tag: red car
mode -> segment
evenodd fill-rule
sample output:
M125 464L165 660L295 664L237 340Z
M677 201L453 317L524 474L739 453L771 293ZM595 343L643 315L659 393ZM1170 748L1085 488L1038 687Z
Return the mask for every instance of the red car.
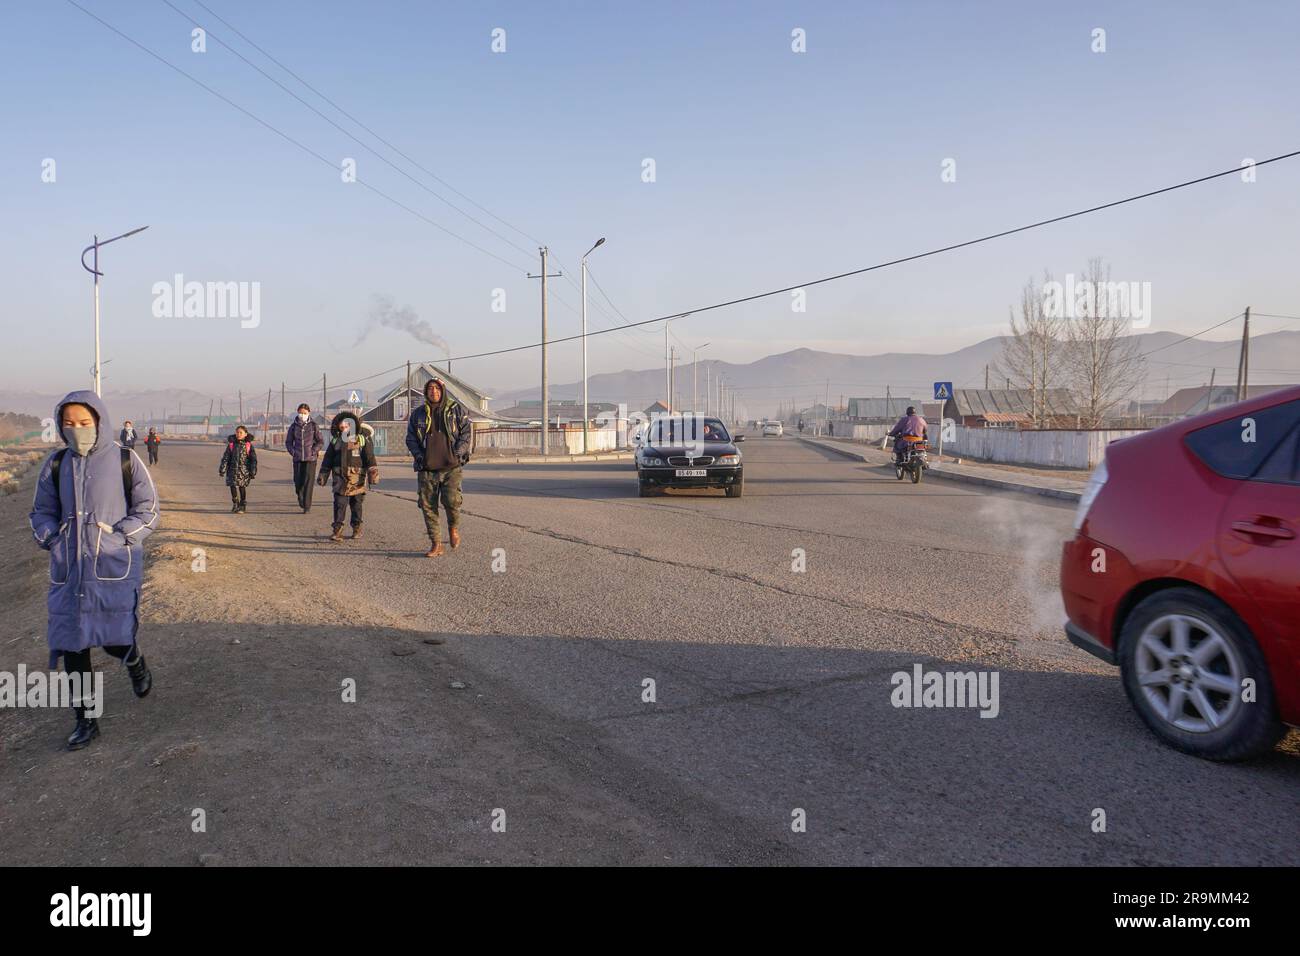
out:
M1289 725L1300 725L1300 451L1300 386L1288 388L1112 443L1084 492L1075 519L1075 535L1062 548L1061 585L1071 642L1121 669L1124 690L1145 724L1165 742L1188 753L1214 760L1244 759L1270 750Z

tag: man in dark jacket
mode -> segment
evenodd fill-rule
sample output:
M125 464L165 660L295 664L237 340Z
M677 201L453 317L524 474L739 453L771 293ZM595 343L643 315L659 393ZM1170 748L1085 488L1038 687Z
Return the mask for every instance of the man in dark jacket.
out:
M317 466L317 457L324 443L319 426L312 418L310 407L304 402L298 406L296 418L289 428L285 440L286 451L291 455L294 483L299 505L304 514L311 510L313 483Z
M435 378L426 383L424 404L413 411L409 417L406 444L418 476L418 500L431 544L427 557L441 556L444 552L440 539L438 504L440 498L446 512L449 541L453 549L459 546L461 539L458 527L462 501L461 482L462 468L469 460L472 443L472 424L464 408L448 394L444 382Z

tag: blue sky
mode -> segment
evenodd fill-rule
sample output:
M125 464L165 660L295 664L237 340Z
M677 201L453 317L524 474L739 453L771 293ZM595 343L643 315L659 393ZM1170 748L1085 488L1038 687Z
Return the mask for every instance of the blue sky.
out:
M852 269L1300 148L1300 116L1295 107L1300 6L1293 3L561 3L203 2L420 164L527 235L546 242L569 273L597 236L609 241L591 257L593 274L631 321ZM482 254L341 176L123 40L63 0L9 0L1 32L0 267L5 309L0 382L43 391L84 384L91 359L90 283L76 259L88 241L148 223L150 231L105 249L103 299L106 388L189 386L215 394L357 377L439 352L387 328L354 345L375 293L412 307L460 355L538 341L537 243L484 214L377 144L396 163L526 251L510 247L396 172L241 62L212 37L227 41L347 128L353 127L189 0L171 0L211 30L206 54L190 51L192 23L159 0L78 0L111 24L334 163L355 156L361 179L511 263ZM788 296L677 321L672 328L686 346L711 341L703 355L738 362L800 346L860 353L952 350L1004 331L1008 307L1030 274L1080 272L1089 256L1105 257L1115 278L1152 283L1153 331L1194 332L1244 308L1300 315L1295 259L1300 221L1300 159L1263 168L1250 186L1233 177L1072 222L810 290L806 313L793 313ZM153 317L152 285L179 273L188 280L261 283L260 326L244 330L236 320ZM662 328L592 338L593 372L661 364ZM528 386L539 377L534 351L462 363L455 371L494 390ZM577 288L557 279L550 310L552 336L578 332ZM578 376L577 343L552 348L553 382ZM792 29L807 31L807 53L790 51ZM505 29L507 53L491 52L491 31ZM957 182L941 182L941 162L956 159ZM1095 27L1106 29L1106 53L1089 49ZM43 159L57 161L57 182L41 182ZM641 182L644 158L656 160L656 182ZM496 288L506 290L506 313L491 311ZM593 309L591 328L613 324ZM1259 330L1300 326L1274 319Z

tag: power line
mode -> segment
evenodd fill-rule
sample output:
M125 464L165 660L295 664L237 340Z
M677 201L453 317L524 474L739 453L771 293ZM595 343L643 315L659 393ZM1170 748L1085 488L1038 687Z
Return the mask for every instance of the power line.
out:
M117 35L259 124L336 171L340 168L331 160L282 131L191 74L177 66L79 4L74 0L65 0L70 4ZM441 231L476 250L514 269L527 269L488 250L444 226L358 177L353 181Z
M1050 218L849 271L819 278L780 288L723 301L680 312L586 333L588 337L690 316L847 278L938 255L1123 205L1238 173L1240 166ZM335 163L304 145L108 23L73 0L68 3L133 45L292 144L334 169ZM358 178L356 182L410 213L477 250L514 268L518 266L466 239ZM460 356L449 357L447 361L464 361L542 347L542 342ZM1258 167L1300 156L1300 149L1255 162ZM1236 319L1240 313L1216 325L1180 340L1194 338ZM584 338L582 334L550 340L551 345ZM1179 342L1173 342L1142 355L1154 354Z
M1205 334L1231 322L1245 314L1240 312L1210 327L1199 332L1184 336L1172 342L1154 349L1148 352L1140 353L1138 357L1143 357L1151 355Z
M1229 169L1146 192L957 243L878 263L873 265L746 296L739 297L676 313L630 323L629 328L682 318L695 314L745 303L922 259L1101 211L1238 173L1240 167ZM460 361L494 356L539 347L541 343L531 344L455 357ZM1257 167L1300 156L1300 149L1256 162ZM1193 338L1238 318L1240 314L1184 339ZM550 345L583 337L577 336L550 340ZM1178 343L1174 342L1145 354L1152 354ZM612 330L598 330L587 334L593 336Z
M192 1L228 28L252 47L291 76L325 102L409 163L490 217L537 245L545 244L486 208L422 165L350 113L231 24L199 0Z
M415 178L349 131L316 108L216 35L207 30L207 36L219 44L321 118L404 177L474 223L516 250L530 256L530 251L502 235L455 205L440 194ZM168 0L160 1L188 22L196 26L202 26L199 22Z

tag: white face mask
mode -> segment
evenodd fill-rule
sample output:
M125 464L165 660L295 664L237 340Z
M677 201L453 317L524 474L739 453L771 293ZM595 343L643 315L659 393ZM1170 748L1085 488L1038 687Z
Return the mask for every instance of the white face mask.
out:
M309 419L309 414L304 412L298 413L298 418L301 422L306 423Z

